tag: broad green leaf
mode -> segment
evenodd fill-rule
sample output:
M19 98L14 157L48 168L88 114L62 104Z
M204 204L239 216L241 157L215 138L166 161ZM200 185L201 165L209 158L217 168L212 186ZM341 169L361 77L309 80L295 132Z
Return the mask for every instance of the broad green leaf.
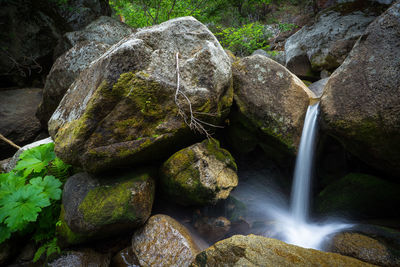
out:
M27 185L20 188L16 191L2 199L2 205L0 208L0 222L4 220L5 224L12 230L16 229L20 230L29 222L35 221L38 215L42 208L50 205L50 202L46 194L42 192L43 188L40 188L36 186L31 186Z
M24 176L29 175L32 171L35 173L40 173L49 163L51 161L55 159L54 147L54 143L50 143L48 144L44 144L25 151L20 155L20 159L17 164L14 170L19 170L24 172Z
M59 200L61 195L61 190L60 188L62 184L60 181L53 176L45 176L44 178L38 177L34 178L30 180L30 184L43 188L43 193L47 195L50 199L57 200Z
M0 174L0 206L2 200L6 195L10 194L15 191L19 188L25 185L25 178L22 177L18 175L13 172L9 172L11 173Z

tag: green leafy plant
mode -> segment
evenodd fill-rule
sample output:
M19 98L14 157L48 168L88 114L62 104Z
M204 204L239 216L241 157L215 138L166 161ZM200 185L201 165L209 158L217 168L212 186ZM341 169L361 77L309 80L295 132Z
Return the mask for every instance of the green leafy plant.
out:
M279 29L281 32L285 32L290 31L298 27L297 25L289 23L279 23L278 26L279 24Z
M224 29L219 28L220 31L215 33L221 44L225 48L229 49L235 54L241 56L245 56L250 54L254 51L258 49L266 49L269 47L267 41L269 37L269 33L264 33L264 26L259 23L250 23L237 28L233 27L229 27Z
M54 143L49 143L24 151L21 155L16 167L8 173L0 174L0 243L11 237L11 234L17 232L23 234L32 233L32 237L38 244L42 244L39 251L46 250L48 256L51 251L58 251L55 247L54 239L56 222L57 222L60 210L61 187L63 183L69 175L71 166L64 163L54 155Z

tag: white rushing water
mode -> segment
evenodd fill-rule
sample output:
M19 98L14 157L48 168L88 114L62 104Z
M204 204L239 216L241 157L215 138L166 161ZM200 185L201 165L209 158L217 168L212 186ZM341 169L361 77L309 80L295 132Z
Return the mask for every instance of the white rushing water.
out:
M352 225L341 223L329 223L315 224L308 222L309 218L310 191L313 173L314 154L316 146L318 127L319 101L315 104L308 107L304 124L294 172L290 208L290 212L275 212L275 216L280 223L277 225L278 231L282 233L285 242L309 248L320 249L323 242L327 236L340 230L351 226Z
M318 127L319 102L308 107L302 134L294 173L291 198L289 203L280 189L273 181L280 179L276 175L265 173L248 173L246 182L242 181L240 186L233 192L233 196L245 202L247 207L252 213L250 216L256 221L266 221L267 225L257 233L270 237L280 239L288 243L300 246L307 248L322 249L324 241L332 234L341 230L353 226L350 224L335 222L331 219L318 222L312 221L309 217L310 189L312 184L313 168L313 162L317 139ZM265 166L267 169L271 167Z
M316 137L318 129L318 124L319 102L309 106L307 110L300 142L294 173L291 200L291 210L293 218L300 222L305 222L308 217L310 199L309 201L310 193L311 181L313 169L314 154L316 141Z

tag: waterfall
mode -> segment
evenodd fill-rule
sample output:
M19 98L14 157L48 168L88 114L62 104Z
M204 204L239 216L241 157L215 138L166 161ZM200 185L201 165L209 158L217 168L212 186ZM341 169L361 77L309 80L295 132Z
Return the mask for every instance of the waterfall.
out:
M309 211L311 181L313 170L313 164L316 140L316 136L318 129L318 124L319 102L318 102L313 105L310 105L307 110L300 142L294 173L291 200L291 210L293 218L300 222L304 222L307 220Z

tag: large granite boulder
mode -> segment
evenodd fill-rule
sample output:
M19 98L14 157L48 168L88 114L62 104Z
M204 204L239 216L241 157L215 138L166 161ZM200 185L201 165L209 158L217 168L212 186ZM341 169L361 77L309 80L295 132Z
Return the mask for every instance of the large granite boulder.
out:
M55 142L55 151L63 161L83 167L87 170L94 172L122 165L127 165L168 156L189 142L192 135L187 124L194 123L190 118L190 110L195 118L209 124L218 124L229 111L233 95L232 89L231 66L229 59L217 40L205 26L192 17L184 17L171 20L156 26L143 29L116 44L80 74L79 78L72 84L49 122L49 131ZM179 51L179 94L177 94L176 55ZM186 123L178 113L185 116Z
M155 184L153 178L146 170L142 171L129 172L115 177L107 177L107 180L96 178L86 173L79 173L74 175L69 178L64 186L62 198L61 224L57 229L59 235L63 243L68 244L74 244L84 242L89 240L107 237L125 232L141 226L147 220L150 215L154 197Z
M53 65L47 77L43 92L43 98L36 114L41 121L42 125L47 128L47 123L53 113L57 107L65 93L81 72L88 67L90 63L99 57L112 45L118 42L125 37L133 33L134 29L125 24L118 21L110 17L102 16L88 25L83 29L79 31L69 32L64 35L64 42L60 42L55 52L62 52L68 50L59 57L57 59Z
M246 266L250 267L255 266L330 266L355 266L373 266L373 265L348 257L333 253L324 252L316 250L303 248L298 246L290 245L278 240L254 235L244 236L240 235L236 235L232 237L218 242L209 248L197 255L195 260L192 264L191 267L220 266Z
M231 118L230 140L235 149L246 152L252 150L256 144L260 144L267 153L281 159L286 158L287 154L294 155L297 149L300 139L303 124L307 108L310 102L310 98L317 97L307 87L302 81L280 64L266 57L258 55L247 57L236 61L233 65L234 89L234 98L238 108L237 112Z
M372 218L391 217L396 218L398 215L398 207L400 203L400 185L369 175L356 173L350 173L344 177L330 184L319 193L315 201L317 212L324 214L335 214L339 213L345 215L349 218Z
M163 165L161 169L161 190L173 201L183 205L200 205L215 204L218 200L225 199L229 196L230 191L238 185L237 167L233 158L227 150L221 148L217 140L209 140L207 139L202 142L193 145L177 152L168 159Z
M39 133L41 129L40 121L35 116L35 112L42 96L42 90L38 88L26 88L24 89L8 90L0 91L0 134L1 134L12 141L17 145L22 146L32 142ZM18 150L0 139L0 159L4 159L13 155Z
M400 3L397 2L370 25L362 36L357 42L345 62L333 73L325 87L321 103L321 108L323 119L323 129L343 143L346 149L367 163L391 175L400 175L400 67L398 63L400 59L399 49L400 45Z
M197 246L192 239L188 230L178 222L169 216L159 214L151 217L149 219L144 226L135 232L132 238L132 249L138 260L140 265L144 267L157 266L188 266L192 262L196 255L200 252Z
M103 54L110 46L106 44L95 42L89 42L85 41L77 44L57 59L53 65L47 78L43 92L43 98L35 115L40 119L42 125L46 126L48 121L71 84L72 84L82 70L83 70L94 60Z
M367 1L358 1L349 3L343 3L323 11L317 15L313 24L305 26L295 34L288 38L285 44L286 60L286 67L297 75L302 77L315 75L311 71L333 70L341 65L357 40L364 32L367 27L382 11L379 4L374 4Z

